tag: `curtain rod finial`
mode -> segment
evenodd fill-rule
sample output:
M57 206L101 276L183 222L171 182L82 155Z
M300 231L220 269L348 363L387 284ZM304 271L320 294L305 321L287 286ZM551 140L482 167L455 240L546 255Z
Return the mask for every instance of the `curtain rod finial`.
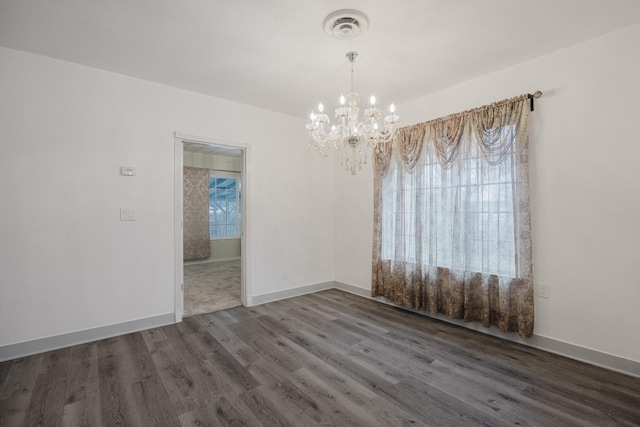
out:
M534 98L540 98L542 96L542 92L541 91L537 91L533 94Z

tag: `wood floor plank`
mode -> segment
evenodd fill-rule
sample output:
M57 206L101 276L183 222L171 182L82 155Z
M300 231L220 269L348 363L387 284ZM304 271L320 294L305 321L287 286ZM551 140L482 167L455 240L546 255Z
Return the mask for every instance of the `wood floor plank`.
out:
M200 348L192 338L193 334L185 334L173 325L161 327L162 332L167 336L167 340L175 351L179 352L181 358L183 358L186 365L201 364L209 359L209 355L201 350Z
M272 392L265 386L259 386L240 395L240 397L246 406L263 426L307 426L320 425L320 423L310 417L301 409L293 408L291 403L287 400L278 401L278 395Z
M238 321L246 320L247 319L251 319L263 315L269 311L263 306L254 306L252 307L238 307L227 310L226 312Z
M206 406L214 397L221 396L225 396L230 400L237 396L244 389L235 386L233 380L211 361L204 361L201 365L195 366L187 366L186 369L190 375L194 382L195 395L201 407Z
M255 332L261 328L261 323L255 321L251 319L238 324L228 326L229 330L241 340L258 355L268 362L270 366L277 366L281 368L283 372L291 372L302 367L297 360L293 358L282 349L283 346L273 339L273 335L264 336Z
M200 408L181 415L180 420L182 427L207 427L228 426L260 426L261 424L239 398L234 402L229 401L225 396L219 396L209 401L207 405Z
M98 394L99 390L98 382L99 380L97 343L88 343L71 348L69 371L65 394L65 401L66 405L83 400Z
M0 385L0 401L6 400L17 395L27 393L31 393L36 380L39 373L43 358L43 354L17 359L12 361L2 362L2 365L8 366L6 377Z
M279 346L283 347L285 351L297 359L299 363L311 371L325 382L338 391L347 399L358 405L363 405L377 397L375 393L339 370L335 368L324 360L306 351L301 347L285 337L279 336L276 340ZM270 322L275 320L269 317ZM259 318L265 322L265 318Z
M0 363L0 384L4 384L7 377L11 368L11 364L7 363Z
M362 335L358 336L345 328L341 328L335 324L335 321L323 321L315 319L307 313L302 313L298 310L276 308L278 303L274 303L273 311L280 316L278 321L272 323L273 328L280 329L280 333L290 334L294 331L304 336L303 340L307 339L319 346L325 348L329 348L334 352L350 358L364 366L389 381L394 381L393 377L385 367L381 367L378 363L365 355L354 354L351 350L351 346L359 342L363 339Z
M310 295L305 295L291 300L291 305L299 310L305 311L309 313L313 318L324 321L333 321L339 317L340 313L336 311L329 308L323 308L323 307L313 303L313 299L308 296Z
M553 424L580 425L587 419L592 425L603 426L638 426L640 422L640 418L636 417L627 413L617 413L614 408L604 411L600 408L590 406L590 402L563 397L543 388L535 387L526 387L517 398L522 402L534 402L528 407L535 407L541 409L530 419L534 419L541 424L545 424L553 422Z
M349 347L345 345L342 341L335 339L330 339L321 331L310 325L300 321L294 317L287 317L287 312L276 321L264 320L270 323L274 329L278 329L281 334L300 346L310 353L339 367L339 369L348 374L355 371L354 375L358 376L363 374L362 369L368 372L367 377L376 376L380 379L392 383L397 383L399 380L393 376L387 366L381 365L377 365L375 362L369 363L356 355L351 353Z
M208 327L214 327L219 325L224 326L235 323L238 323L238 320L226 311L221 311L219 312L211 313L202 315L197 317L205 328Z
M198 408L180 415L179 414L180 426L185 427L215 427L219 425L216 416L209 412L208 406L205 408Z
M180 422L173 406L170 401L169 397L159 378L155 377L149 377L131 384L133 400L133 404L136 409L136 425L145 426L178 426Z
M379 425L380 421L372 413L365 410L361 405L355 404L346 399L340 392L334 389L312 373L306 369L302 368L292 373L291 377L293 384L301 388L305 393L313 398L317 403L314 410L319 412L325 420L336 425L365 426Z
M236 402L232 402L223 396L220 396L211 407L214 411L219 424L217 425L234 426L259 425L260 424L253 414L239 398Z
M319 423L324 416L319 410L318 403L291 382L293 370L300 369L300 364L279 348L280 346L266 341L264 337L247 335L252 330L258 329L256 323L253 318L247 318L238 324L230 325L230 329L240 337L252 349L257 357L246 368L260 383L260 387L263 397L272 401L285 402L284 406L285 414L296 413L300 419L308 418L308 422L314 424Z
M385 399L393 402L422 419L428 420L428 424L440 426L506 426L511 424L503 420L496 414L492 416L459 399L451 396L447 391L439 389L435 386L410 378L392 386L393 388L385 392ZM389 398L389 394L393 396L393 400Z
M62 422L64 406L65 404L64 399L66 383L66 379L62 377L58 377L54 379L48 377L47 373L39 374L34 387L34 391L32 395L24 424L30 426L63 426Z
M329 290L248 308L238 307L230 310L187 318L184 322L0 363L0 427L41 425L86 426L102 425L135 426L329 426L504 426L511 425L552 427L581 426L640 426L640 379L552 354L338 290Z
M497 411L503 410L501 418L514 425L520 425L525 421L518 416L516 411L509 411L514 401L505 397L519 393L517 389L488 377L477 374L473 371L463 371L456 365L447 361L435 360L427 364L422 359L405 352L395 352L391 360L384 346L369 340L365 340L356 347L362 351L370 353L387 365L396 364L396 376L401 377L403 381L412 380L419 381L442 390L447 390L447 394L491 416Z
M182 322L175 324L175 328L183 335L191 335L197 333L203 329L204 327L201 321L196 317L191 317L187 318L184 318Z
M140 332L144 340L148 350L152 352L159 347L161 348L166 347L167 342L168 342L166 334L164 333L162 329L151 329Z
M239 338L225 326L221 325L213 327L207 327L206 331L212 336L245 367L255 362L259 357L250 346Z
M100 407L99 397L95 394L81 400L77 400L72 403L65 405L63 412L62 425L65 427L87 427L102 426Z
M292 422L298 422L302 425L316 425L321 423L326 414L321 411L316 398L306 393L291 381L292 376L283 377L274 372L269 371L265 366L259 364L251 368L259 369L262 377L268 379L259 388L261 392L283 415L287 419Z
M363 409L374 414L379 421L378 425L387 425L407 427L427 427L431 425L426 420L429 418L423 416L419 417L415 414L411 413L379 396L375 396L377 397L363 405Z
M172 404L175 410L178 415L189 412L200 407L203 404L199 400L194 386L195 382L188 370L188 366L173 347L163 347L165 348L156 349L151 356L163 384L169 395Z
M509 385L522 391L526 387L534 385L545 393L556 393L550 405L532 404L539 407L537 414L543 417L546 410L552 410L554 405L560 405L564 397L571 396L577 409L595 420L600 418L602 422L607 421L608 417L602 417L607 410L604 406L582 404L579 402L589 402L589 395L595 391L578 384L585 379L577 378L571 383L559 388L554 381L557 373L547 376L533 375L529 365L539 359L540 355L558 357L535 350L531 353L524 351L528 358L514 357L518 352L510 348L508 355L496 349L478 349L469 352L468 348L473 348L474 344L467 342L465 348L457 348L455 353L449 351L443 352L438 350L438 345L425 346L417 345L419 351L431 352L431 356L443 360L448 360L454 362L456 367L464 368L464 380L470 380L475 373L480 373L483 377L490 378L494 377L499 378L501 385ZM414 336L409 336L401 332L394 332L385 335L390 340L402 340L415 343ZM624 399L617 399L614 403L609 393L602 395L601 400L614 410L618 404L625 405ZM493 396L492 405L498 404L505 399ZM634 413L633 405L627 405L628 412Z
M99 389L101 416L102 423L105 425L124 426L133 426L134 417L129 408L129 403L132 397L127 388L128 382L123 374L120 373L120 368L115 360L115 355L100 357L98 362L99 368ZM118 355L122 355L121 351Z
M363 341L367 341L375 343L385 348L385 353L401 354L414 359L426 365L427 365L433 362L434 358L427 349L418 349L413 345L406 343L401 344L396 341L387 339L387 333L382 334L368 331L357 325L351 324L341 319L337 319L332 323L342 328L360 336L362 340L357 344L362 344Z
M226 350L214 337L205 330L203 330L191 337L195 345L199 347L201 351L209 356L209 360L213 363L216 368L222 370L239 390L241 392L252 389L260 384L233 355Z
M40 374L45 374L52 379L62 378L66 377L69 371L69 366L71 362L71 348L63 348L57 350L51 351L43 354L43 360L40 369Z
M287 311L292 317L301 321L307 325L319 331L318 335L324 337L330 336L334 340L339 340L348 346L359 342L362 338L359 336L341 328L330 321L324 321L315 317L313 313L308 310L304 310L298 308L288 309Z
M0 427L23 426L31 400L32 392L27 393L22 393L16 394L9 398L8 399L0 400Z

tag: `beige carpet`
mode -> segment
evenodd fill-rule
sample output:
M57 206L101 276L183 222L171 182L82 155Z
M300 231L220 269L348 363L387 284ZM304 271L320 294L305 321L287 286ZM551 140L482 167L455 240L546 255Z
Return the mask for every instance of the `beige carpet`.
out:
M230 261L188 265L184 265L184 312L183 317L188 317L200 314L218 311L242 305L240 298L241 278L240 261Z

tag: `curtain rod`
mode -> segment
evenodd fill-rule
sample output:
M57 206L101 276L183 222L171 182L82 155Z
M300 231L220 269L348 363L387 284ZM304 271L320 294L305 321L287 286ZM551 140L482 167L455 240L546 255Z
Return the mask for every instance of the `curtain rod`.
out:
M536 91L533 95L531 94L527 94L528 99L530 100L530 111L534 111L534 98L539 98L542 96L542 92L540 91Z
M530 110L534 112L534 99L542 96L542 91L537 91L532 94L521 94L512 98L508 98L478 107L460 112L451 114L438 118L415 124L402 127L402 129L428 126L433 123L437 123L449 120L456 117L465 116L474 112L501 105L526 99L530 99Z

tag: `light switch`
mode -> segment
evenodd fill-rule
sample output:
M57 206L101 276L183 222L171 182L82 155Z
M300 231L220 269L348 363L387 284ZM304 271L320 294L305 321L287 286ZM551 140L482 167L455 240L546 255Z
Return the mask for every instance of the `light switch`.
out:
M122 166L120 170L121 175L126 176L135 176L136 174L136 172L135 167L127 166Z
M120 208L120 220L123 221L135 221L135 209L133 208Z

